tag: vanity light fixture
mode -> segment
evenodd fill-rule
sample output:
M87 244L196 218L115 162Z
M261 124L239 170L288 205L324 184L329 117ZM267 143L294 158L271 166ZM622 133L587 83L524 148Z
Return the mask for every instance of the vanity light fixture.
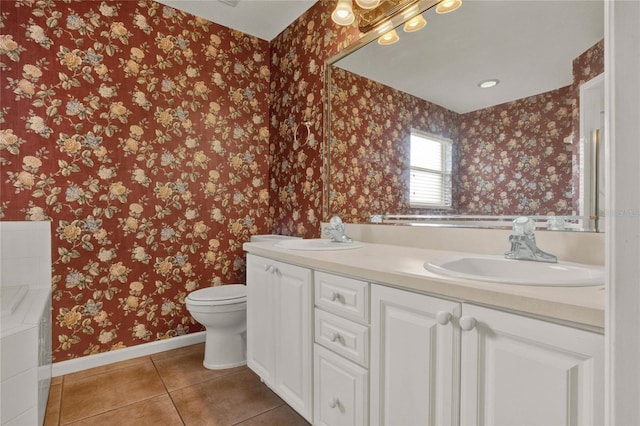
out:
M363 9L372 9L378 6L380 2L380 0L356 0L356 4Z
M490 80L486 80L479 83L478 86L479 87L483 89L491 88L495 86L499 83L499 80L495 79L488 79Z
M417 31L421 29L427 25L427 21L425 19L422 14L419 14L409 20L405 23L403 28L404 32L412 32Z
M399 37L395 29L392 29L392 30L386 33L380 37L378 39L378 44L383 45L390 45L395 43L399 41Z
M462 0L444 0L437 4L436 9L436 13L441 14L445 14L453 11L457 9L461 6L462 2Z
M352 6L352 0L338 0L336 8L333 12L331 16L332 19L336 24L345 26L350 25L354 22L355 18Z

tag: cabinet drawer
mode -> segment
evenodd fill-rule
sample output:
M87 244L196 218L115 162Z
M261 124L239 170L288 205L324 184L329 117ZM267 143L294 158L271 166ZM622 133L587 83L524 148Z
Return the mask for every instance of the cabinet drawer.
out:
M369 331L368 327L345 319L324 311L317 309L315 311L315 342L365 367L368 367L369 357L368 351L369 343Z
M319 426L338 425L368 425L368 374L366 370L316 344L314 350L314 424Z
M366 282L321 272L315 272L315 305L327 311L367 325L369 318L369 284Z

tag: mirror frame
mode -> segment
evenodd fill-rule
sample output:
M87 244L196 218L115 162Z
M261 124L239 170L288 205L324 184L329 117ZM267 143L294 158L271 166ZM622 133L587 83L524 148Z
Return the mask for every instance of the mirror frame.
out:
M424 12L438 4L442 0L382 0L381 5L358 16L365 22L359 24L359 30L370 30L362 34L360 38L333 56L325 60L324 86L326 97L324 104L323 128L324 132L323 143L326 151L321 154L324 158L324 173L326 180L324 186L326 195L323 204L323 219L328 222L332 214L330 210L331 178L331 71L332 65L366 45L415 16ZM372 220L368 224L414 225L445 227L462 227L504 229L511 228L511 222L517 215L509 216L455 215L451 216L437 215L387 215L381 214L372 216ZM560 231L600 232L596 221L595 227L590 226L594 216L558 216L577 223ZM536 222L538 227L543 229L547 228L547 218L554 216L531 216Z

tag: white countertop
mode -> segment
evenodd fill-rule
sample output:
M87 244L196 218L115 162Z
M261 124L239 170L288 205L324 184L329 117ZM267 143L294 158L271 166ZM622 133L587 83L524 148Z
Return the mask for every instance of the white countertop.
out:
M576 326L599 332L604 331L605 286L573 287L528 286L494 283L445 277L426 270L423 266L426 261L454 254L465 254L459 252L380 244L366 243L364 247L350 250L324 251L307 251L282 249L274 246L275 242L250 242L243 245L244 250L250 253L293 264L408 290L447 298L464 302L469 302L563 322L569 322Z

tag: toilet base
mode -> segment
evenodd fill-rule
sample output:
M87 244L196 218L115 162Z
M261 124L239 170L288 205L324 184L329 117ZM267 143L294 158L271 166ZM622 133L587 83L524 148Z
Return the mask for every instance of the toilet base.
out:
M205 353L203 364L205 368L214 370L221 369L226 369L246 365L246 331L239 334L227 335L223 335L213 332L206 332Z

